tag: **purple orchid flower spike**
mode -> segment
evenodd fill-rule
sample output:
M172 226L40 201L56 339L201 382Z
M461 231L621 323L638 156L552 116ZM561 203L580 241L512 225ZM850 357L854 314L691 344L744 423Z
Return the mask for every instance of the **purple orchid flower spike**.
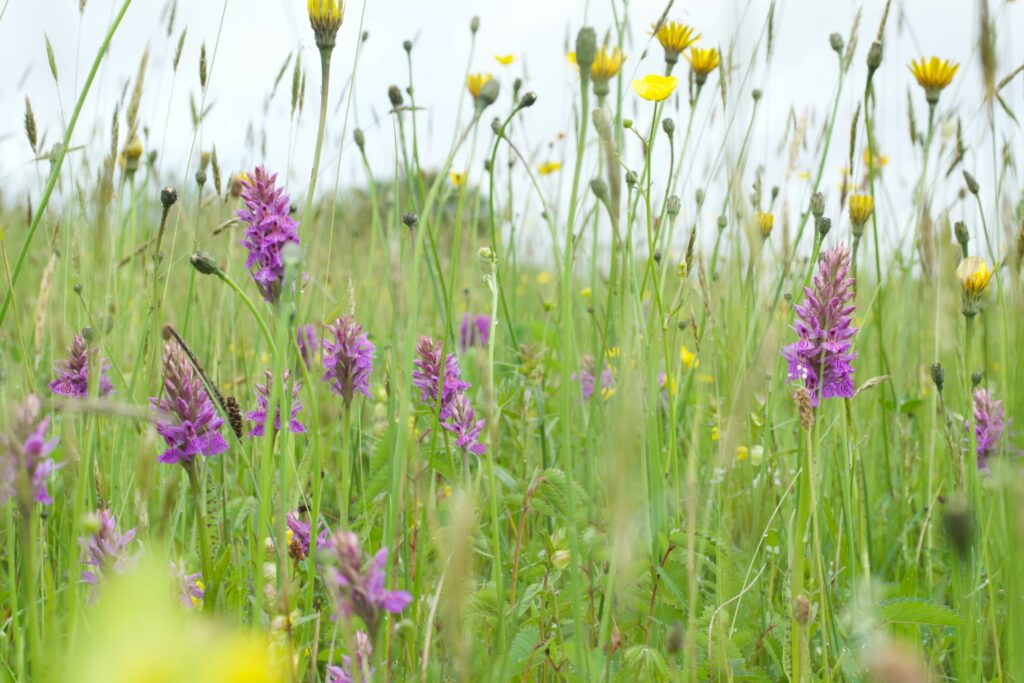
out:
M805 288L803 302L795 307L797 318L793 328L799 336L799 340L785 347L782 352L789 365L788 381L803 381L810 394L812 405L817 406L820 399L837 397L852 398L855 394L852 363L857 354L851 351L854 336L858 330L852 324L854 289L854 280L850 275L850 251L841 243L834 248L823 253L811 288Z
M89 351L84 337L80 335L75 335L70 348L68 359L57 366L58 377L50 383L49 387L54 394L77 398L88 396L89 372ZM98 393L99 397L107 397L113 390L113 385L108 376L110 365L106 359L101 359L99 363L100 367Z
M88 568L83 568L81 575L84 582L95 587L105 578L125 571L135 558L127 554L127 546L135 538L136 530L132 528L123 534L117 531L115 519L109 509L102 509L97 513L96 520L98 528L87 536L79 538L79 543L83 548L82 564ZM91 600L95 600L97 594L94 589Z
M297 231L298 223L290 215L290 199L283 189L275 186L277 175L268 173L264 167L258 166L252 174L243 178L241 197L245 205L236 215L247 224L247 229L241 244L249 251L246 265L265 300L274 304L279 300L283 284L284 268L282 253L286 243L300 244Z
M342 316L326 327L326 333L323 342L324 353L322 361L325 372L322 379L329 383L332 392L343 397L346 408L350 405L356 392L361 393L367 398L372 398L369 388L369 378L372 371L376 348L369 340L362 326L351 316Z
M53 501L47 488L48 477L61 466L48 457L58 443L59 438L47 439L46 434L49 424L49 417L40 418L41 409L39 399L31 394L14 412L13 420L9 432L0 435L0 505L14 496L21 511L28 514L35 503L50 505Z
M265 426L270 397L270 389L272 385L272 372L268 370L264 372L267 379L266 384L257 384L255 390L258 406L257 410L247 413L246 418L254 423L254 428L249 432L249 436L256 437L262 437L265 433ZM296 418L303 408L303 405L299 399L300 384L296 381L292 386L292 397L289 427L290 431L295 434L306 434L306 427ZM275 413L274 429L278 432L281 428L280 408ZM283 374L284 384L286 388L290 378L289 370L285 370Z
M224 421L218 414L198 375L185 355L172 340L165 345L164 356L164 396L150 398L152 405L160 411L157 420L157 431L164 439L168 448L159 458L159 462L190 464L196 455L212 456L225 452L229 446L219 431Z

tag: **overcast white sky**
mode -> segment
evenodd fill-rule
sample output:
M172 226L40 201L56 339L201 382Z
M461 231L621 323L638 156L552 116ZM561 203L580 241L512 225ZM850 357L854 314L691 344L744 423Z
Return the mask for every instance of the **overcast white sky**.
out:
M167 36L169 0L134 0L95 84L75 137L78 144L107 145L110 116L146 45L152 49L140 116L148 129L147 147L160 149L166 181L180 183L195 171L184 167L193 141L189 97L199 98L198 59L201 44L206 44L210 63L209 113L200 135L203 149L215 143L225 173L261 162L288 175L291 194L303 194L314 142L319 80L317 58L303 0L178 0L173 35ZM424 165L440 164L450 143L470 47L469 17L481 17L472 69L492 72L504 82L506 99L514 77L523 76L540 101L523 119L534 158L558 154L544 145L572 129L572 93L577 77L564 58L567 39L586 21L602 34L611 26L612 0L350 0L335 56L331 113L320 188L333 187L339 155L341 184L360 182L363 177L354 146L338 147L346 110L342 92L350 76L360 24L369 34L356 75L355 106L349 124L364 127L374 172L387 178L394 169L394 142L386 92L389 83L408 83L402 41L412 38L417 101L423 108L420 135ZM764 44L750 79L740 92L740 81L765 22L769 0L679 0L669 15L695 25L704 36L704 46L738 44L733 84L739 103L737 123L728 135L732 150L738 147L748 113L750 88L763 88L765 97L755 132L750 161L766 165L766 186L784 182L785 155L778 152L788 112L809 113L813 140L835 92L836 70L827 35L834 30L848 38L854 15L863 8L855 66L842 100L838 129L826 178L834 189L846 157L850 121L864 82L864 54L878 26L884 0L778 0L772 61L765 65ZM0 176L8 190L35 186L38 178L22 128L25 96L29 96L48 144L56 140L105 29L122 0L89 0L80 22L77 0L0 0L0 65ZM964 0L894 0L883 67L876 78L879 107L877 124L881 147L894 161L887 192L904 192L917 164L907 136L907 87L914 84L905 64L913 57L933 53L963 63L954 84L942 97L942 107L958 106L965 125L965 136L982 169L991 168L976 49L977 3ZM662 71L660 47L643 56L647 27L662 13L666 0L633 0L627 4L632 24L626 74ZM1000 76L1024 60L1024 2L989 1L998 23ZM707 168L725 132L720 103L705 96L693 130L704 135L690 156L698 173ZM281 65L291 52L299 52L308 80L304 114L296 128L289 119L290 70L267 108L267 98ZM56 87L47 68L44 34L52 41L61 79ZM1024 110L1024 78L1003 92L1020 114ZM249 125L266 135L266 157L245 143ZM177 78L172 74L171 59L180 31L188 30ZM1019 143L1022 135L1003 119L1000 134ZM492 56L508 52L518 57L511 67L500 67ZM924 99L914 85L913 95L919 120L925 117ZM682 111L668 112L684 127L685 103ZM811 156L805 153L796 165L809 169ZM630 108L646 104L627 94Z

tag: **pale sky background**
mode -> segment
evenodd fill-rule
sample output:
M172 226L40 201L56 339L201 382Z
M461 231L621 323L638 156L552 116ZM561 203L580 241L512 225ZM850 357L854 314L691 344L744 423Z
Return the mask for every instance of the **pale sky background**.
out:
M424 108L420 121L421 159L428 168L442 163L452 138L470 50L469 17L481 17L472 70L492 72L504 85L499 105L485 115L471 180L482 173L482 157L490 142L489 119L508 110L512 80L520 75L539 96L538 104L523 116L514 137L534 162L561 157L558 133L572 133L576 73L565 61L566 42L586 22L602 36L612 24L612 0L350 0L335 52L328 134L319 188L329 193L340 173L340 185L362 184L364 176L350 133L356 123L366 131L367 147L376 176L390 179L395 163L394 132L386 93L389 83L408 84L403 40L412 38L417 101ZM146 147L160 150L162 181L182 186L196 169L185 165L193 145L189 97L200 98L197 60L203 43L210 63L209 112L196 145L206 150L215 142L224 174L262 162L286 176L292 197L304 197L315 134L319 67L303 0L178 0L172 36L167 35L169 0L134 0L89 96L74 140L98 156L109 144L110 117L123 89L134 77L142 50L152 48L140 116L148 131ZM697 26L706 47L736 43L729 109L724 118L714 75L698 106L688 160L697 178L708 172L724 137L732 154L739 146L750 112L750 90L757 87L765 92L753 136L746 189L758 164L765 165L765 188L778 184L793 211L805 201L806 184L793 173L786 179L788 151L781 145L789 112L809 116L808 141L816 140L836 88L836 64L827 39L834 30L848 40L854 16L863 9L854 64L842 96L836 132L823 183L831 208L838 205L839 170L846 164L852 115L864 88L866 50L877 30L884 0L779 0L776 7L773 57L766 63L763 33L769 4L767 0L677 0L669 16ZM79 85L121 0L89 0L80 22L77 0L0 0L0 177L5 197L37 193L44 167L33 163L23 130L24 98L29 96L48 146L60 136L62 118L70 115ZM876 77L877 133L881 150L891 158L880 214L900 223L920 160L907 135L907 88L911 91L919 126L925 126L927 107L906 66L912 57L935 54L962 62L954 84L942 95L941 110L958 108L969 152L967 164L983 181L992 175L991 143L979 83L977 3L966 0L893 0L884 63ZM626 76L663 71L662 51L655 42L645 58L646 31L666 7L664 0L631 0ZM1024 2L989 1L997 22L999 78L1024 61ZM296 127L289 119L291 68L267 105L274 78L289 54L298 52L307 76L304 112ZM368 33L357 70L354 105L343 146L339 145L347 111L344 89L350 77L360 27ZM941 206L950 205L961 182L959 173L933 187ZM1002 92L1012 108L1024 115L1024 77ZM998 111L999 136L1020 148L1021 130ZM569 172L542 179L552 197L564 196ZM649 120L650 106L627 91L626 100L638 122ZM60 83L55 85L47 67L44 34L52 40ZM668 108L682 135L689 109L682 99ZM171 60L180 32L188 30L178 75L172 73ZM643 163L635 141L624 156L636 168ZM798 153L795 170L811 170L811 152ZM515 54L513 66L499 66L494 54ZM759 54L746 82L742 82L759 38ZM258 139L255 148L245 142L250 126ZM728 132L725 125L734 110L737 118ZM265 131L266 156L258 152ZM694 200L685 196L684 215Z

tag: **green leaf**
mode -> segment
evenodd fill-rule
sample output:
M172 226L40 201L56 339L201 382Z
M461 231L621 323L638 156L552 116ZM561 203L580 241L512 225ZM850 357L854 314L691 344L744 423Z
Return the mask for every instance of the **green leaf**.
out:
M507 678L512 678L520 675L544 658L534 656L535 651L542 645L539 630L535 625L527 625L518 631L511 644L508 655L509 667L507 671Z
M912 597L908 598L899 598L883 602L878 605L878 617L885 621L896 623L913 623L940 626L959 626L961 619L956 612L941 604L920 598Z

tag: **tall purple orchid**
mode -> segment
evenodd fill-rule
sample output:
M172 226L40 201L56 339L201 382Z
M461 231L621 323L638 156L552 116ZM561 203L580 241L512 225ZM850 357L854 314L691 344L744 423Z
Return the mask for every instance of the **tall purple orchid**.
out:
M116 521L109 509L100 509L97 514L96 520L98 528L87 536L78 538L83 550L82 562L84 567L81 574L83 581L93 586L98 586L101 580L115 574L122 573L129 565L133 559L127 552L127 546L135 537L137 531L133 528L122 534L116 528Z
M297 513L288 513L286 520L288 531L287 543L290 556L297 561L301 561L309 555L312 538L312 523L301 521ZM317 536L316 549L322 549L329 546L328 528L322 528Z
M419 390L421 403L433 408L440 399L439 417L442 428L456 436L456 445L466 453L483 456L487 447L478 439L486 421L476 419L475 413L465 392L472 386L461 379L458 359L452 354L447 354L444 363L444 371L442 380L442 343L424 335L416 346L417 357L414 361L415 368L412 375L414 387Z
M990 456L999 453L1006 426L1005 412L1003 404L989 391L983 388L976 388L973 394L973 414L975 426L977 461L977 467L982 470L988 470L988 460ZM965 423L965 429L969 429L969 425Z
M325 372L322 379L329 383L332 392L343 397L347 409L357 391L368 398L372 398L369 389L369 379L372 369L376 348L369 340L362 326L351 316L342 316L327 326L323 346L324 351L322 361Z
M246 418L254 423L254 428L249 432L249 436L262 437L265 433L265 425L269 408L270 390L273 379L272 372L265 370L266 384L257 384L255 390L258 406L257 410L247 413ZM293 434L304 434L307 430L297 417L303 406L298 397L300 388L300 384L296 381L292 386L292 397L289 428ZM278 432L281 428L281 422L280 407L275 412L274 429ZM285 370L283 374L284 384L286 388L290 378L289 370Z
M600 385L601 396L606 399L611 396L615 386L615 377L613 371L605 360L599 377L597 376L595 359L590 355L583 355L580 360L580 367L579 372L573 374L573 379L580 382L582 396L584 400L590 400L598 387Z
M342 666L330 665L326 666L327 683L352 683L356 680L363 680L363 668L365 664L371 661L373 650L368 634L363 631L356 631L354 638L355 642L355 656L354 663L352 658L347 655L342 656ZM357 673L353 676L353 666Z
M0 434L0 505L14 496L22 511L29 511L34 503L49 505L53 502L47 488L48 477L60 466L47 456L56 448L58 438L46 440L46 433L49 423L49 417L40 418L41 409L39 400L35 395L31 395L15 409L12 423L8 432Z
M358 537L353 532L339 531L332 536L326 550L330 562L325 571L327 583L334 594L339 614L346 619L357 616L363 621L372 641L386 613L399 614L413 601L411 595L404 591L389 591L385 589L385 570L388 553L387 548L381 548L370 562L366 562Z
M265 300L274 304L279 299L283 284L284 268L282 253L284 246L289 243L300 244L297 231L298 223L290 215L290 199L283 189L275 186L277 175L268 173L263 166L258 166L253 173L243 179L241 197L245 206L236 213L248 226L241 244L249 251L246 265Z
M467 312L464 316L460 328L460 348L463 354L468 348L477 347L486 347L489 343L491 332L492 320L490 316L485 314L473 315Z
M228 445L219 431L224 421L218 414L197 373L177 344L172 341L165 345L163 366L164 380L163 396L150 398L151 404L161 412L157 418L157 431L164 439L168 448L159 458L159 462L190 464L196 455L211 456L222 453L228 449Z
M89 372L89 352L86 341L82 335L75 335L70 348L68 359L57 366L58 377L50 383L49 387L54 394L77 398L88 396ZM99 361L98 395L103 398L113 392L113 386L108 376L110 365L106 358Z
M836 397L852 398L855 394L852 363L857 354L850 349L857 329L852 325L854 280L850 275L850 250L841 243L822 254L812 288L804 288L805 301L795 307L797 318L793 328L800 338L783 349L782 353L789 365L788 381L803 381L810 394L812 405L817 406L820 399Z

